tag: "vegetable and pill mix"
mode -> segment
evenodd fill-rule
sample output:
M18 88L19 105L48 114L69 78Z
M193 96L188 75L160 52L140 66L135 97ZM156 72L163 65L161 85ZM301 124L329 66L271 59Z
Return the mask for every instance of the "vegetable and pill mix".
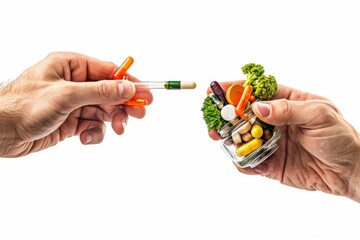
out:
M212 91L203 101L203 105L201 109L208 131L215 129L225 140L226 145L235 145L235 155L239 157L243 157L247 156L259 148L272 137L274 127L263 122L259 118L251 119L247 117L250 110L250 105L255 101L270 100L278 91L278 85L274 76L270 75L265 75L265 71L263 65L252 63L248 63L241 68L243 73L246 77L244 84L235 83L228 87L225 91L217 81L211 82L210 87ZM245 122L239 127L236 130L231 132L230 128L240 121Z

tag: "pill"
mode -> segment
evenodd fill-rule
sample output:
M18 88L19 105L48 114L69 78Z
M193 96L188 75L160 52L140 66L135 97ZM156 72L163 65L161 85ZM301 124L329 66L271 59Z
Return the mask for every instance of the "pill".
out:
M227 138L225 141L224 139L224 143L226 146L230 146L234 144L234 143L231 137Z
M241 157L246 156L253 152L261 146L263 142L263 140L258 138L255 138L249 142L242 145L236 149L236 155Z
M243 134L242 133L241 137L244 142L248 142L252 140L253 139L255 138L249 133L251 132L247 132Z
M232 132L231 137L232 135L232 139L235 144L240 144L242 142L241 135L237 132Z
M236 118L235 106L230 104L228 104L224 106L221 110L221 117L226 121L231 121Z
M261 126L257 124L254 124L251 129L251 135L255 138L261 138L263 134L263 130Z
M239 127L236 131L240 134L243 134L249 131L250 131L251 127L251 124L249 122L245 122L244 124Z
M231 129L231 124L228 123L224 125L218 132L222 138L228 137Z
M210 87L214 94L222 101L224 105L227 105L228 103L226 99L225 92L223 88L221 86L217 81L213 81L212 83L211 81Z
M114 73L113 79L122 79L127 71L130 67L133 64L134 60L130 55L129 57L125 59L125 60L122 64L118 69L115 74Z
M262 138L266 141L270 140L270 139L272 136L271 132L267 129L266 128L263 132L263 134Z
M225 95L227 100L229 104L231 104L235 106L237 106L238 102L239 102L242 95L244 91L244 89L243 85L239 84L232 84L226 91L226 95Z
M241 120L237 117L231 121L231 125L234 125L240 121Z
M218 109L222 109L224 105L223 106L223 102L219 100L219 99L214 93L210 93L209 96L213 103L216 104L216 105Z
M144 98L140 98L134 97L133 98L123 103L125 105L132 106L143 107L148 105L148 101Z

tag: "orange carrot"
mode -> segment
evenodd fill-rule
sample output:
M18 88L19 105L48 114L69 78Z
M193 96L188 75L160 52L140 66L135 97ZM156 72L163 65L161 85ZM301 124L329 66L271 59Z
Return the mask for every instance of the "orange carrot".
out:
M246 87L245 85L244 91L237 106L236 107L236 113L241 117L245 116L244 115L244 111L247 104L250 98L253 89L251 85L247 85Z

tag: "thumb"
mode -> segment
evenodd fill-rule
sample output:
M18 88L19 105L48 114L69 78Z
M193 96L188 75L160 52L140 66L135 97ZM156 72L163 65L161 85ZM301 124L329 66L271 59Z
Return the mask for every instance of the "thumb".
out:
M257 116L263 121L267 123L275 126L292 125L305 125L311 123L315 120L314 116L325 112L330 110L329 105L327 101L321 100L294 101L283 99L279 99L277 100L268 101L260 102L256 102L252 105L252 109L256 116Z
M103 81L85 82L70 82L73 84L71 90L71 103L76 107L87 105L96 104L119 104L124 102L132 98L135 94L135 87L133 83L129 81L125 80L101 80Z

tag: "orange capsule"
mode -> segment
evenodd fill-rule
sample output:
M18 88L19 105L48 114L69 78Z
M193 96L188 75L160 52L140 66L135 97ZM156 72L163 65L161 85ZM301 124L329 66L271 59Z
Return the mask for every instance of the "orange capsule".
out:
M129 57L125 59L125 60L113 76L113 79L123 79L127 71L131 66L133 64L134 60L130 55ZM143 107L148 105L148 101L146 100L147 99L134 97L134 98L131 99L123 103L124 104L122 105Z
M130 55L122 64L118 69L115 74L114 73L113 79L122 79L125 74L132 64L133 64L134 60Z
M144 98L140 98L134 97L133 98L123 103L123 105L132 106L143 107L148 105L148 101Z

